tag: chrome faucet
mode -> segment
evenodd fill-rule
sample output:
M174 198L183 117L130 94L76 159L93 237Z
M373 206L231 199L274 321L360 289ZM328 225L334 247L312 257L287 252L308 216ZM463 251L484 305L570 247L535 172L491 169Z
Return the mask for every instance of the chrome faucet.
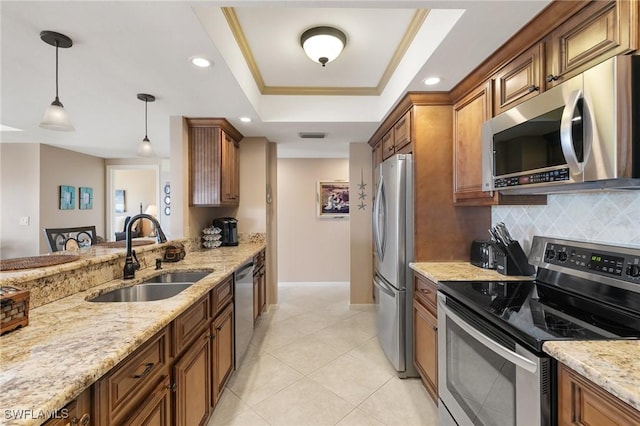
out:
M126 231L126 255L124 269L124 279L131 279L135 278L135 271L140 269L140 264L135 253L135 250L132 250L132 238L131 233L133 224L140 219L147 219L153 222L155 226L156 237L159 244L167 241L166 237L160 226L160 225L156 218L148 214L141 213L132 217L127 224L125 231Z

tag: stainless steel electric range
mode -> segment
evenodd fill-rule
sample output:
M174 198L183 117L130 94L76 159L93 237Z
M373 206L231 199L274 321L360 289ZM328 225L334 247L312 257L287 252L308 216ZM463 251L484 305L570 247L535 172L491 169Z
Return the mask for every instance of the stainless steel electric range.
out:
M640 338L640 249L534 236L529 262L538 268L534 281L495 281L440 282L438 286L438 380L441 425L551 425L556 424L555 363L543 350L543 342L555 340L611 340Z

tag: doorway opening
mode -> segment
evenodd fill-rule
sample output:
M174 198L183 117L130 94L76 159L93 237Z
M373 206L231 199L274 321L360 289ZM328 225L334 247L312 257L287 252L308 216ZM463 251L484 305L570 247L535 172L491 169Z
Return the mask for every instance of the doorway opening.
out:
M164 229L161 219L160 206L160 166L153 164L145 165L107 165L107 198L106 203L107 207L106 224L107 234L104 238L108 241L114 241L116 232L123 231L126 217L142 213L150 214L159 219Z

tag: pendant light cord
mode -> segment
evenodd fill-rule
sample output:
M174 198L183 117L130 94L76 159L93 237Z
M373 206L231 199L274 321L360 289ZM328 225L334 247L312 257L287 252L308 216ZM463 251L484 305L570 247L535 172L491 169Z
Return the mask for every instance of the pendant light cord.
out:
M148 102L145 98L145 139L149 140L148 139L147 130L147 104Z
M59 103L58 88L58 57L59 41L57 40L55 41L56 51L56 96L55 101Z

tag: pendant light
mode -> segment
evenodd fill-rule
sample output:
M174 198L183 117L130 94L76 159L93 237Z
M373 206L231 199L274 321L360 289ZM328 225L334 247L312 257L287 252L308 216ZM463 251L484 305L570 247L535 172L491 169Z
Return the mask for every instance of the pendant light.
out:
M59 99L58 92L58 48L70 48L74 44L69 37L59 33L51 31L41 31L40 36L41 40L50 45L55 46L56 50L56 95L54 100L51 104L45 111L43 118L39 125L39 127L51 130L64 131L71 131L75 130L70 121L68 114Z
M145 102L145 136L143 140L139 143L137 153L138 156L149 157L154 155L154 151L150 141L147 135L147 102L155 102L155 96L148 94L137 94L138 99Z
M311 28L302 33L300 40L301 46L310 59L321 64L324 68L327 62L331 62L339 56L346 44L346 35L341 31L336 28L325 26Z

